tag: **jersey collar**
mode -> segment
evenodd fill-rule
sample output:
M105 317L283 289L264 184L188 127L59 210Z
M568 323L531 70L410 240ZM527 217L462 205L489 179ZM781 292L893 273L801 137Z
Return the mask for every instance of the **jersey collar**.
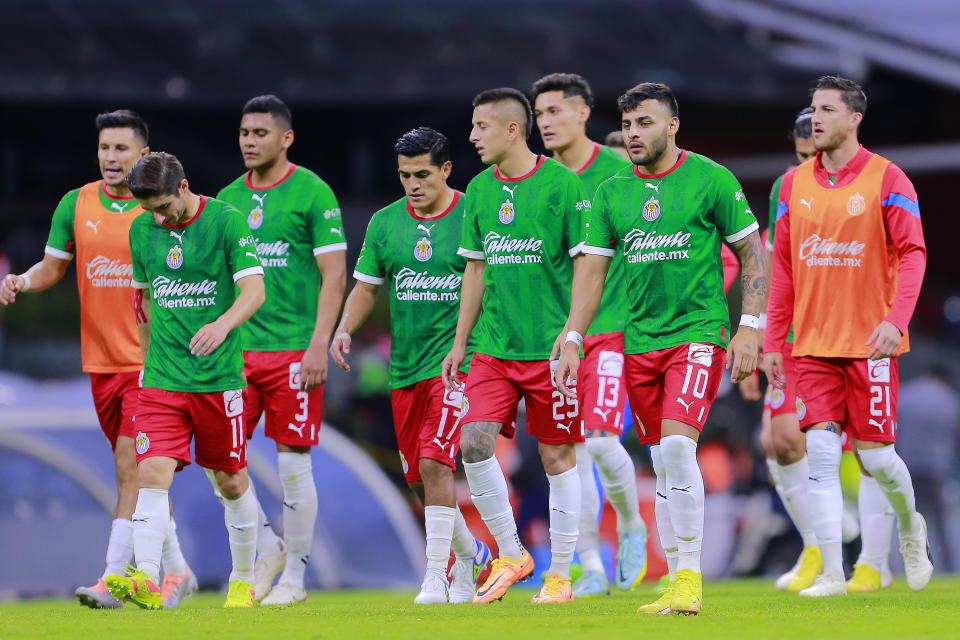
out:
M529 172L521 176L514 178L506 178L501 175L497 166L494 167L494 175L496 179L502 182L516 182L524 180L532 176L542 165L545 162L546 156L540 155L536 164Z
M863 169L874 154L870 152L861 144L857 153L847 164L839 169L836 173L832 174L825 169L822 163L822 156L823 152L818 152L815 157L814 164L814 174L817 181L821 186L828 188L836 188L844 186L853 181ZM831 186L829 177L835 175L835 183Z
M688 155L687 150L681 150L681 152L676 163L670 169L658 174L645 174L640 171L638 165L634 164L634 172L637 177L644 179L652 179L661 178L669 174L679 168L684 162Z
M115 196L109 193L106 189L106 184L105 180L101 180L101 191L103 195L112 200L123 201L127 201L135 199L134 195L128 196Z
M276 187L290 177L297 167L294 163L289 163L291 165L286 173L276 182L270 185L261 187L254 186L251 180L252 170L247 172L244 177L244 184L250 189L258 191L267 190Z
M416 213L412 207L408 198L406 201L406 206L408 214L414 219L422 221L437 220L449 214L456 206L462 194L458 191L454 189L454 195L448 207L443 212L438 215L430 217L424 217Z
M200 204L195 215L187 221L178 225L169 225L165 223L160 223L163 227L171 229L179 229L187 227L197 220L204 208L207 200L206 196L200 194Z
M591 155L584 165L574 172L578 175L585 171L595 160L599 154L601 147L601 143L595 143L594 149Z

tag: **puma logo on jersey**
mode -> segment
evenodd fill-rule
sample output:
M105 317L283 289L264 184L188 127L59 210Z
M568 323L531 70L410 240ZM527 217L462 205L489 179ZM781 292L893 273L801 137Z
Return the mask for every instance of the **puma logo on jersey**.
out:
M432 228L436 226L436 224L433 224L428 227L422 224L418 224L417 227L418 230L423 230L425 234L426 232L427 237L431 237L431 232Z
M691 406L693 406L694 402L692 400L689 404L685 402L678 395L677 399L677 402L684 406L686 413L689 414L689 410Z
M869 420L869 424L878 428L881 433L884 433L884 426L886 422L886 418L879 422L871 418Z
M515 189L520 185L516 185L512 188L511 188L506 185L502 185L502 189L503 191L507 191L510 195L511 197L515 197L514 194Z
M342 237L343 233L342 229L335 227L330 229L331 232L336 234Z
M572 425L573 423L571 422L567 424L559 423L557 423L557 428L563 430L565 430L569 435L571 432Z
M263 195L251 194L252 199L256 200L259 204L262 209L265 206L264 201L269 194L270 193L264 193Z
M593 412L601 416L602 420L606 423L608 419L608 415L612 409L601 410L597 407L593 407Z
M126 207L128 203L125 203L121 204L116 202L112 202L111 205L111 209L115 209L119 212L124 212Z
M103 221L97 221L96 225L91 221L87 220L89 221L86 221L86 226L93 228L93 229L97 234L98 232L98 228L99 224Z
M182 241L182 237L185 233L185 231L180 232L179 234L173 231L170 231L169 234L171 237L175 237L178 241L178 242L182 244L183 240Z
M293 431L297 432L299 437L303 438L303 430L306 424L301 424L299 427L292 423L288 423L288 428Z
M808 211L808 212L812 211L812 204L815 198L811 198L808 202L806 199L801 199L800 202L807 207Z
M644 187L647 188L647 187L652 188L659 196L659 188L661 181L663 180L659 181L655 184L648 182L645 183Z

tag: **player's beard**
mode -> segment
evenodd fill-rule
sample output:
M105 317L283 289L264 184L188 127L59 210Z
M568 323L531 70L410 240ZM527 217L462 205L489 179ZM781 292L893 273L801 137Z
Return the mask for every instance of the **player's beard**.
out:
M815 137L814 142L814 147L817 152L829 152L839 148L847 138L843 132L837 132L826 136L822 136L819 140Z
M669 143L669 136L665 130L662 136L652 141L644 147L649 151L644 156L638 157L631 156L632 162L636 165L645 166L649 166L656 163L664 153Z

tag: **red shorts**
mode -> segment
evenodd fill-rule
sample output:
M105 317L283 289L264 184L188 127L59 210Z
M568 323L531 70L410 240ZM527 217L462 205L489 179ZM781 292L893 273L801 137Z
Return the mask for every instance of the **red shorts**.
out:
M461 423L478 422L496 422L505 426L500 433L509 438L513 432L511 424L515 418L520 397L525 400L527 416L527 432L543 444L563 444L584 442L583 426L579 416L577 401L566 398L553 385L549 360L529 361L504 360L476 352L473 357L466 383L466 409Z
M135 440L138 463L147 458L162 456L179 460L178 470L191 462L190 451L191 436L195 439L196 463L205 468L234 473L246 467L246 441L243 423L243 395L241 390L198 393L175 392L152 388L141 389L135 424L138 431Z
M800 414L802 408L797 396L797 378L796 361L792 356L793 343L785 343L782 353L785 382L785 389L779 389L768 383L764 400L764 408L771 410L771 418L787 414Z
M623 414L627 395L624 386L624 377L623 334L619 332L612 332L584 337L584 348L585 354L578 371L578 399L585 430L600 429L616 435L622 435L623 425Z
M420 459L428 459L443 463L456 470L455 462L460 440L459 428L463 411L463 393L447 391L440 376L390 391L395 430L405 478L408 483L420 482L419 463ZM460 373L461 382L466 380L466 374Z
M261 416L265 413L265 435L276 442L290 446L315 446L318 442L322 416L323 387L321 386L310 392L300 391L300 368L304 351L257 352L245 350L243 372L248 385L244 392L246 431L247 439L252 437Z
M663 419L672 419L692 426L702 431L719 386L724 367L725 350L712 344L693 343L642 354L625 355L625 375L630 404L635 414L637 433L642 444L658 444L661 438L661 428Z
M896 358L876 360L841 358L797 357L798 385L802 392L805 411L798 415L801 429L817 423L832 421L840 423L849 436L858 440L891 443L896 441L896 417L899 383L898 363Z
M118 436L134 438L136 434L134 423L139 393L139 371L109 374L95 373L90 374L93 399L100 424L104 434L111 444L111 448L115 449Z

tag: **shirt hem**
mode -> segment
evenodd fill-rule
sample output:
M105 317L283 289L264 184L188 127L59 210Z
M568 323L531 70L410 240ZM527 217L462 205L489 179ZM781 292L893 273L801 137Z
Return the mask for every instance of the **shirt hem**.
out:
M354 274L354 278L359 281L369 284L378 286L384 284L384 278L380 277L372 276L355 270Z
M482 260L485 256L483 251L479 251L471 250L460 247L457 252L457 255L463 256L469 259Z
M242 278L252 275L264 275L264 271L262 266L256 266L243 269L233 274L233 278L234 282L238 282Z
M54 257L65 260L69 260L73 258L74 254L69 252L46 245L44 252Z
M340 242L342 243L331 244L313 248L313 255L316 256L337 251L346 251L347 247L347 242Z
M736 242L748 236L754 231L759 230L759 224L755 221L743 229L735 233L725 237L726 241L730 243Z
M607 257L613 257L614 253L614 249L608 249L600 247L596 247L591 245L583 244L580 249L581 253L593 255L597 255Z

